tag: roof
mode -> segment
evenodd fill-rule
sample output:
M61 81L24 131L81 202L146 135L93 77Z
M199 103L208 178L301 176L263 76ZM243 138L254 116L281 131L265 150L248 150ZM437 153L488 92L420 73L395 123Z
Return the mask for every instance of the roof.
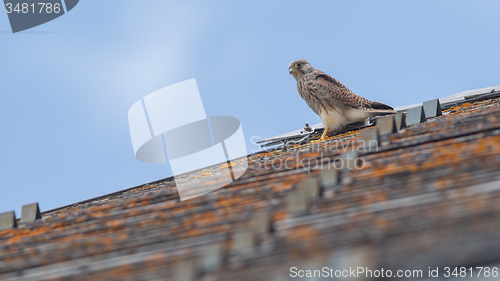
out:
M378 150L358 152L362 163L353 169L333 169L333 164L345 157L344 151L357 147L360 132L371 128L361 128L330 137L327 141L288 145L286 150L277 148L248 156L249 169L243 176L231 184L206 195L180 202L172 177L42 213L42 219L19 224L18 228L0 230L0 280L196 280L262 280L285 280L290 277L290 267L321 270L323 266L342 270L360 266L372 269L412 270L421 269L427 274L427 268L500 264L500 98L489 95L487 99L458 103L443 110L443 115L380 137ZM204 180L205 187L215 183L220 165L187 174L185 180L195 177Z

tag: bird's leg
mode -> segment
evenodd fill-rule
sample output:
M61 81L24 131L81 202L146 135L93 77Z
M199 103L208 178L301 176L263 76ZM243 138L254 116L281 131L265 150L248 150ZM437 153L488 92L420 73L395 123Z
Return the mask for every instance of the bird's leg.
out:
M325 129L320 139L321 140L325 140L327 136L331 131L329 128L325 128Z
M318 143L318 142L326 140L327 136L330 132L331 132L333 131L327 128L325 128L325 129L321 137L322 138L320 138L316 140L311 141L311 143Z

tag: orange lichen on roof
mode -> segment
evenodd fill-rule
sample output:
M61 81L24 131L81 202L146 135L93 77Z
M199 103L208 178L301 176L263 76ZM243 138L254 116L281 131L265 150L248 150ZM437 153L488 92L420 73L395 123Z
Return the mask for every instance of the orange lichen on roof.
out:
M484 200L480 198L477 198L472 200L467 203L468 208L473 212L476 212L484 209L485 207Z
M319 235L318 232L307 225L304 226L296 227L293 231L288 234L286 238L289 242L306 241L310 241L318 238Z
M360 130L353 130L348 132L347 132L336 135L335 137L338 138L349 136L356 135L354 134L359 134L360 132Z
M169 279L173 273L172 266L176 260L193 258L187 254L198 254L204 243L212 243L214 238L228 250L234 230L250 226L257 212L268 213L274 223L286 226L265 237L273 245L279 245L279 251L256 257L248 268L261 261L272 262L291 258L290 251L296 250L297 261L313 251L312 247L328 249L369 241L375 243L379 236L387 244L394 237L406 242L404 247L420 246L409 231L418 231L418 223L425 222L425 233L439 233L446 227L458 232L461 221L467 221L467 227L483 218L479 232L484 234L484 227L494 225L494 220L484 223L487 214L496 217L500 211L499 194L492 188L472 196L465 189L475 184L495 180L500 176L500 114L499 99L463 104L444 111L451 112L386 137L390 142L380 146L380 151L360 154L366 165L359 169L340 171L340 182L334 187L324 187L326 196L313 200L304 217L295 217L288 213L288 195L294 190L302 188L301 181L312 178L321 179L321 172L307 165L317 162L332 163L345 149L354 147L359 130L328 137L327 141L314 144L289 145L287 151L278 150L256 154L247 159L252 168L231 184L203 196L180 202L173 177L119 193L91 200L44 214L44 219L0 232L0 276L24 270L71 261L86 257L97 260L116 262L117 255L124 255L127 261L96 272L85 272L89 280L96 280L104 274L112 279L133 279L138 272L165 272L160 278ZM200 186L216 185L220 179L216 176L228 164L222 164L181 176L180 180L200 179ZM434 194L450 194L445 200L430 201L422 205L404 205L409 196ZM436 235L433 243L437 245L450 237ZM220 280L240 280L243 275ZM231 266L223 266L222 271L232 271ZM71 275L67 280L78 279L77 275ZM128 259L128 255L134 255L138 249L140 254ZM328 245L319 245L320 241L328 241ZM489 231L489 236L500 231ZM164 251L151 254L146 251ZM405 234L413 239L404 240ZM392 200L398 201L390 206ZM135 266L130 265L136 259Z
M386 218L378 216L378 217L375 218L375 224L377 228L386 228L388 227L390 223L389 222Z
M52 229L52 227L48 226L43 226L45 227L41 227L33 229L20 229L15 232L14 235L5 241L1 242L3 243L1 244L10 245L20 242L22 239L35 236L42 234L44 234L48 231Z
M414 164L400 165L397 163L390 163L386 165L377 166L372 168L371 173L366 177L384 177L391 174L402 173L413 173L419 171L421 168Z

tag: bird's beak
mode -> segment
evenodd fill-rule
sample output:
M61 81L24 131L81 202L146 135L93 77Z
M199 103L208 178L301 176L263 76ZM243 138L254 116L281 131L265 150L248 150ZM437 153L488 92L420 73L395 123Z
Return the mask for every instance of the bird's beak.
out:
M291 74L295 71L297 70L293 68L289 68L289 73Z

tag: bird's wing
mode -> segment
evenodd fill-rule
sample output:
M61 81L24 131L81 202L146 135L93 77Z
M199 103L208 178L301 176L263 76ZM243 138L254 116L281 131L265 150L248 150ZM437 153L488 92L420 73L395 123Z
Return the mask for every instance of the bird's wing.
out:
M371 101L364 98L355 94L345 86L341 82L319 70L315 70L313 72L316 76L316 80L315 82L318 89L319 94L323 97L327 99L334 99L338 102L351 107L360 108L364 107L367 108L371 108Z

